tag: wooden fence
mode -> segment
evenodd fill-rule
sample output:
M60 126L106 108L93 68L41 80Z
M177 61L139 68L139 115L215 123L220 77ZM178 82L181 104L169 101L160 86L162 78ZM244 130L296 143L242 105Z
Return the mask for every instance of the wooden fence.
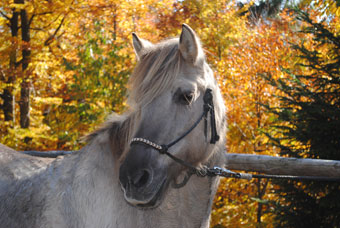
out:
M258 172L266 174L281 175L306 176L313 176L336 177L340 177L340 161L336 160L311 159L303 158L304 159L292 158L278 157L262 155L242 154L237 154L227 153L226 156L227 161L226 164L226 168L232 170L252 172Z

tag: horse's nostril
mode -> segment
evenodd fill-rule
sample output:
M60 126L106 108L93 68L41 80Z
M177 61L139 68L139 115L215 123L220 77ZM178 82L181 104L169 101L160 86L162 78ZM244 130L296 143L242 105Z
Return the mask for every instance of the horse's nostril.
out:
M132 180L133 185L138 188L143 186L146 185L149 180L150 176L150 175L149 171L145 170L141 170L143 171L138 172L138 174L134 176L134 178Z

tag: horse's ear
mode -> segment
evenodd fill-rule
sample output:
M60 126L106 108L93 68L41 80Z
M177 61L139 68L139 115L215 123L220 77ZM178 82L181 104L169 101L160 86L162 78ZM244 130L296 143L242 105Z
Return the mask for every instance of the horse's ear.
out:
M203 56L203 52L199 41L195 33L188 25L184 24L182 26L182 31L180 37L179 45L179 49L184 59L188 62L195 64L198 59L202 56Z
M146 49L154 45L150 42L146 40L140 38L134 33L132 33L133 39L133 46L138 60L139 60L145 50Z

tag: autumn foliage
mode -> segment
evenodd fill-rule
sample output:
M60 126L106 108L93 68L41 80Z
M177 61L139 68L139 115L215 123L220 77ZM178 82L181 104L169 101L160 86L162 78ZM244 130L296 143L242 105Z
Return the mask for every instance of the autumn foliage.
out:
M135 63L135 59L131 44L131 33L136 32L139 36L154 42L164 38L178 35L182 23L187 23L196 31L204 45L207 58L214 71L224 97L227 109L228 132L226 150L231 153L246 153L278 156L279 148L268 143L269 139L264 133L275 121L275 115L267 113L265 105L276 105L281 102L277 97L281 92L264 80L268 76L277 79L287 77L282 69L289 68L298 73L305 70L296 63L301 63L291 45L305 40L307 45L312 38L311 34L297 33L304 25L297 21L291 10L283 10L271 17L263 17L251 18L248 10L252 3L241 7L233 1L225 0L199 1L194 0L178 1L163 1L145 0L141 1L91 0L59 0L53 1L4 0L0 4L0 142L19 150L68 150L79 149L82 145L79 139L102 123L111 112L123 112L125 107L126 83ZM274 193L275 186L267 180L251 181L224 179L217 193L212 214L212 227L272 227L274 204L278 197ZM310 9L311 17L316 20L331 14L332 22L327 24L333 32L339 33L339 7L329 1L322 2L314 1L314 10ZM311 2L302 0L301 7L307 9ZM327 2L331 7L324 7Z

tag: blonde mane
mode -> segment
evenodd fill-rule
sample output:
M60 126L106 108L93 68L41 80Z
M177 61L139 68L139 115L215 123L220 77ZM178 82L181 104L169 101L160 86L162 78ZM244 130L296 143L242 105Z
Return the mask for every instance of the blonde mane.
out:
M145 105L151 102L156 97L172 85L178 74L181 62L183 61L178 49L178 38L173 38L159 43L147 48L141 57L128 83L129 95L128 102L131 106L140 105Z
M171 86L178 74L181 62L184 61L181 56L178 50L178 38L165 40L148 48L140 58L140 59L128 83L128 99L129 111L121 115L114 114L110 115L107 121L103 125L93 132L87 135L83 138L85 142L90 142L99 136L103 137L101 141L105 142L108 136L114 146L120 148L115 153L121 154L123 149L128 143L131 136L138 121L140 107L148 104L156 97ZM115 132L120 132L120 135L115 134Z

